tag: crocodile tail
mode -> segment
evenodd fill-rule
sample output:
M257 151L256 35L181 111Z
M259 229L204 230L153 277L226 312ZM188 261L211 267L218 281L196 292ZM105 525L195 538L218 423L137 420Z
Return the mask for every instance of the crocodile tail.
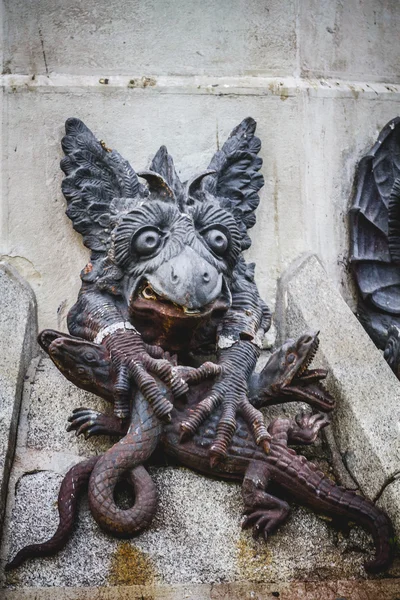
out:
M340 515L355 522L365 528L372 535L375 546L375 557L371 560L365 562L364 567L368 572L375 573L382 571L389 567L392 560L394 547L393 543L394 537L393 527L389 517L370 500L352 491L335 484L324 476L315 488L316 497L309 504L334 516Z
M100 456L95 456L72 467L67 473L62 482L58 497L59 524L56 532L48 541L41 543L29 545L21 549L16 555L13 560L6 565L5 570L11 570L17 568L28 558L51 555L56 553L64 547L73 529L75 516L77 511L79 492L88 481L91 473Z
M361 525L370 532L373 538L375 546L375 556L372 560L364 562L364 566L367 571L373 573L378 573L388 568L393 558L394 546L394 532L392 524L386 513L377 507L374 503L350 490L344 490L344 488L339 488L343 494L342 499L348 502L348 506L352 520Z

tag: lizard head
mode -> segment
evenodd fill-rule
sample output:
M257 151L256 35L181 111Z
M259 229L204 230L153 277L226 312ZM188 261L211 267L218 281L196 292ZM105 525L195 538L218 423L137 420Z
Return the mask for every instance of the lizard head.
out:
M107 399L112 399L112 389L110 369L110 359L107 350L102 346L52 330L48 329L41 332L38 337L39 343L66 378L79 387L88 391L93 392Z
M286 396L295 397L306 402L320 410L331 411L335 405L334 399L320 381L326 378L328 372L324 369L309 369L318 349L319 343L318 333L304 333L298 340L289 339L272 354L269 361L260 377L260 384L264 394L271 396Z

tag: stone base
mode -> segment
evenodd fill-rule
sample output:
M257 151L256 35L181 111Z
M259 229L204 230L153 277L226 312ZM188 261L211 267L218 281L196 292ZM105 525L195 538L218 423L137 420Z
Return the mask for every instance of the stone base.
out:
M165 586L125 586L92 588L47 588L21 589L17 591L5 591L3 600L60 600L277 600L344 600L398 600L400 591L400 579L395 579L377 581L358 581L298 582L291 583L261 584L244 582L233 584L196 584Z
M240 485L207 478L181 467L157 465L149 468L159 491L159 509L151 527L133 540L121 541L103 533L92 518L84 493L76 529L64 550L53 557L31 560L3 578L4 598L119 598L132 597L143 592L145 598L190 598L267 597L270 592L284 590L303 595L279 596L285 598L304 598L305 588L293 583L302 581L329 582L348 578L367 579L362 562L373 553L372 540L358 527L339 528L326 519L292 503L292 513L287 522L266 542L253 539L250 532L241 530L242 503ZM101 410L106 407L103 401L73 386L57 370L48 358L43 357L33 365L25 387L15 462L12 470L2 554L3 565L25 544L49 539L58 522L56 502L61 480L69 467L87 456L103 452L114 441L106 437L86 441L64 431L68 416L76 406L92 406ZM325 442L320 441L304 451L331 477L330 452ZM272 408L268 417L296 412L294 404ZM272 585L247 587L245 596L241 595L239 581ZM400 574L400 566L395 564L390 572L392 578ZM237 583L237 587L209 586L219 583ZM154 595L147 586L156 586ZM330 590L331 582L321 589ZM93 585L97 592L90 596Z

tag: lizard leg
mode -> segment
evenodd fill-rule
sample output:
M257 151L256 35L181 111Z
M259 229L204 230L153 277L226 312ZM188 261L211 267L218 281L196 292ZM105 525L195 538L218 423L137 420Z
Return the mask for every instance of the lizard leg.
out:
M308 445L313 443L322 429L330 424L330 421L327 415L322 413L310 414L303 414L296 415L295 421L288 433L288 442L294 444L304 444Z
M94 435L117 435L122 436L126 434L129 424L127 419L122 420L114 415L107 415L92 409L82 407L73 410L73 414L68 418L69 424L67 431L76 430L76 436L83 434L86 439Z
M287 519L290 511L289 505L284 501L269 494L265 491L269 481L269 473L267 464L260 461L252 461L249 465L245 474L242 486L242 495L245 507L244 514L246 515L241 528L253 527L253 535L255 538L262 534L265 540L281 523Z
M312 444L316 439L320 430L331 423L326 415L321 413L311 414L306 414L302 413L297 415L295 420L284 418L278 418L273 420L268 427L268 431L275 440L287 445L288 443L295 444Z

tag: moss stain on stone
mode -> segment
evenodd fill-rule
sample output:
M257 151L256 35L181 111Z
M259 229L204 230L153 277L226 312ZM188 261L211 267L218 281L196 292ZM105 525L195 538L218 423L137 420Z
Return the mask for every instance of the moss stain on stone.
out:
M285 87L281 87L280 90L280 99L283 101L287 100L289 96L289 90Z
M109 583L112 585L141 585L152 584L154 581L154 567L148 555L128 542L124 542L119 544L111 560L111 564L109 576Z
M242 532L237 543L237 562L240 574L240 578L246 580L254 582L262 582L268 580L268 576L269 566L272 561L272 553L267 547L263 538L259 540L254 540L249 533Z

